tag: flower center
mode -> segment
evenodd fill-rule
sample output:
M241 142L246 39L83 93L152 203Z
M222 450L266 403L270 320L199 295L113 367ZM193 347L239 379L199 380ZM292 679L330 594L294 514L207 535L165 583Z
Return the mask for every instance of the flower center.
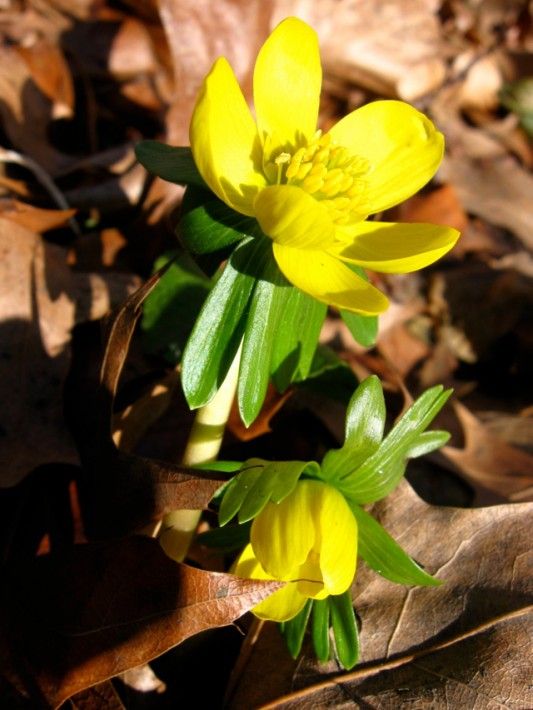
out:
M347 149L333 144L329 133L324 135L318 130L311 141L292 152L286 151L280 152L265 165L265 172L270 180L278 184L286 184L298 186L310 194L316 199L323 201L328 208L335 223L340 225L353 221L358 221L365 216L360 207L367 185L364 178L370 167L367 159L351 155Z

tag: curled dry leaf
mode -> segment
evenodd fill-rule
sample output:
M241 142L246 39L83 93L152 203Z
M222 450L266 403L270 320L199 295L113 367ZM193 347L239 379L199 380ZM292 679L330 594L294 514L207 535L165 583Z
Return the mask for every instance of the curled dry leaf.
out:
M8 681L34 702L41 701L45 707L57 708L73 694L147 662L191 636L205 629L228 625L281 586L280 582L245 580L227 574L207 572L173 562L164 554L157 541L149 538L133 537L110 543L95 543L77 546L62 555L38 557L32 566L12 576L6 586L3 606L6 635L0 651Z
M318 666L307 653L297 667L285 651L283 667L278 672L278 678L284 678L285 687L257 682L259 675L268 672L269 658L279 659L284 652L281 640L275 635L259 639L252 651L231 700L231 708L257 707L270 701L277 707L341 706L348 701L379 708L403 707L404 694L409 707L425 708L445 706L462 707L530 707L533 702L528 689L527 665L524 661L525 632L533 598L529 533L533 504L504 505L473 510L430 506L417 497L406 482L392 494L372 507L372 512L395 539L420 563L444 582L439 588L409 588L389 582L361 564L358 571L354 593L355 607L361 623L360 635L362 654L360 665L351 673L339 674L336 662Z
M445 63L436 49L444 43L435 13L437 4L431 0L388 0L380 2L368 2L364 0L326 0L319 3L307 3L296 0L278 2L274 19L274 25L287 15L295 14L310 23L318 32L321 42L324 67L327 73L387 97L400 97L405 100L412 101L439 87L445 77Z
M28 67L34 82L45 96L52 102L52 119L70 118L74 111L74 88L71 73L62 51L59 47L44 40L39 40L27 46L18 46L17 51Z
M61 153L52 147L49 141L48 131L52 116L53 104L34 82L29 66L14 47L2 46L0 50L0 116L3 128L14 148L22 153L30 156L52 175L65 168L73 162L73 158Z
M221 474L198 471L171 463L146 458L118 450L112 438L112 418L114 397L143 301L153 289L168 266L169 262L121 305L106 321L107 336L102 352L99 339L83 330L76 333L75 354L65 389L65 409L67 421L76 443L82 466L79 483L81 504L86 531L90 538L106 538L127 534L163 517L166 513L178 508L201 509L205 507L225 479Z
M449 459L467 479L478 487L478 502L487 499L487 492L494 493L499 500L524 501L533 499L533 456L529 453L509 444L484 425L469 409L459 402L454 402L454 408L463 428L465 439L465 447L460 449L447 445L442 451L445 457Z
M14 199L4 198L0 198L0 214L3 219L7 219L16 223L36 233L42 233L68 224L68 220L76 214L76 209L56 210L38 208L26 203Z
M37 466L56 461L72 463L78 459L63 422L61 386L68 369L71 330L77 320L102 317L109 307L120 301L129 293L136 278L129 275L108 274L100 276L89 274L73 274L67 266L65 249L46 242L37 234L9 220L0 217L0 299L1 339L0 378L3 405L0 420L2 431L0 458L1 466L0 487L13 486Z

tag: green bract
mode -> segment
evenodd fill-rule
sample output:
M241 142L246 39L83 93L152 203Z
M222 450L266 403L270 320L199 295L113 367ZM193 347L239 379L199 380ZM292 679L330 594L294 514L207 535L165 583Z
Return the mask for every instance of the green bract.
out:
M381 382L372 375L359 385L348 405L343 447L328 451L321 463L300 461L270 462L256 458L245 462L223 491L219 514L219 524L225 525L236 516L238 521L237 530L245 523L248 535L250 522L263 518L269 505L268 520L276 521L276 505L289 503L302 481L321 481L329 490L336 489L347 503L353 517L357 540L349 540L340 535L337 541L339 560L349 559L349 551L345 559L343 548L349 549L358 542L358 554L376 572L393 582L410 585L437 586L440 582L422 569L361 505L379 500L389 494L403 477L408 459L427 453L444 444L449 437L445 431L424 431L445 403L451 393L436 386L423 393L384 436L386 412ZM356 663L358 655L358 639L355 618L348 589L341 593L314 595L310 592L299 597L290 584L286 587L292 599L284 599L283 590L276 593L280 601L280 616L268 616L271 608L277 614L275 603L264 604L258 612L262 618L284 619L283 631L292 654L298 655L307 622L311 619L312 635L317 657L324 661L331 653L329 627L333 630L336 655L344 667L349 668ZM245 576L247 569L253 570L263 578L273 577L268 570L270 561L269 545L275 548L272 559L283 561L285 546L296 542L293 531L291 541L277 540L284 528L265 526L266 519L258 528L252 526L252 541L236 564L235 573ZM325 535L327 530L317 527L320 504L316 498L314 503L319 506L313 514L314 523L306 520L305 508L295 508L294 513L306 528L305 535ZM270 531L268 540L262 536L267 527ZM318 557L314 565L323 564ZM324 489L324 501L329 496Z
M241 340L243 344L238 393L239 409L243 422L249 426L257 416L264 400L269 379L273 381L279 391L284 391L290 384L305 380L310 374L320 331L326 315L327 306L293 287L282 274L272 254L272 241L264 235L255 219L236 212L207 190L196 168L189 148L172 148L156 141L143 141L136 148L137 158L148 170L166 180L187 185L178 232L183 243L192 254L199 256L215 252L222 254L230 249L229 259L217 276L217 281L209 296L203 295L204 304L188 339L182 365L182 377L185 395L191 409L202 407L213 397L224 379ZM162 346L165 353L179 357L184 345L181 338L176 339L173 323L178 327L178 313L183 312L184 300L176 269L148 300L143 327L148 333L148 345L152 349ZM341 315L356 340L365 346L373 345L377 332L377 318L340 310ZM201 278L197 269L189 268L183 275L184 282ZM158 321L166 321L167 336L159 332ZM353 271L365 278L364 271L354 265ZM185 299L190 314L190 301Z

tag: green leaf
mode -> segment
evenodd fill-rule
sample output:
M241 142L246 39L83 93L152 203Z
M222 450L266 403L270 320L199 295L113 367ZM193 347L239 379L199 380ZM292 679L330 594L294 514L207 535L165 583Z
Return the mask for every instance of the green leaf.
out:
M163 255L155 262L154 271L158 270L165 264L173 260L171 265L144 302L141 326L143 333L143 344L149 353L162 353L170 362L175 363L179 361L186 341L194 325L195 319L211 288L211 280L204 275L189 256L183 252L173 251Z
M349 501L350 507L356 519L358 527L358 547L359 554L369 566L381 575L393 582L408 585L437 586L442 583L424 571L394 540L376 520L359 506Z
M316 474L319 470L318 464L314 462L290 461L277 461L275 462L265 462L265 466L259 478L254 482L242 503L238 516L239 523L243 523L256 517L269 501L278 504L293 491L301 475L305 472L310 471Z
M233 525L222 528L217 528L201 533L197 536L196 541L203 545L217 550L222 553L226 553L240 550L248 544L250 536L250 530L251 524Z
M310 370L306 379L295 383L300 387L328 398L334 399L344 404L348 403L350 395L358 384L357 380L349 365L336 354L332 349L325 345L319 344L315 352Z
M373 346L376 341L378 330L378 316L365 316L340 309L340 315L350 331L354 339L363 346L368 348Z
M185 185L194 185L205 187L205 182L198 171L190 147L173 147L154 140L145 140L135 145L135 153L138 161L150 172L169 182Z
M313 600L312 617L312 624L311 629L313 645L318 660L322 662L327 662L330 657L329 622L330 614L330 608L329 601L331 597L327 597L322 600Z
M329 596L330 606L331 624L335 642L335 648L337 657L340 663L345 669L349 670L355 666L359 658L360 649L357 623L351 598L349 590L340 595Z
M249 300L256 282L257 269L261 270L265 259L269 258L271 248L270 241L266 239L248 239L239 245L232 254L222 274L209 295L197 319L184 351L182 366L182 377L183 389L189 406L193 409L204 405L212 398L222 383L239 347L245 327Z
M287 461L268 462L261 459L251 459L242 464L242 470L227 484L219 512L219 524L224 525L238 513L238 519L241 524L250 520L257 516L269 501L279 503L293 491L300 477L304 472L316 476L320 470L317 462Z
M450 440L450 434L445 431L434 430L421 433L415 441L413 445L406 454L407 458L416 458L427 454L444 446Z
M232 461L217 460L195 465L194 464L193 468L201 470L209 470L222 472L227 473L233 473L239 470L243 466L242 462Z
M255 219L243 215L233 210L209 191L189 186L185 193L182 208L182 214L178 227L178 233L184 243L189 250L197 254L204 254L219 250L240 240L247 236L258 236L260 231Z
M531 138L533 135L533 77L529 76L510 83L505 83L500 93L500 99L502 104L507 108L517 114L523 127Z
M264 462L260 459L251 459L242 465L242 470L227 484L218 514L219 525L224 526L238 513L249 491L261 475L264 469Z
M386 496L395 488L404 473L406 460L410 449L414 446L419 436L444 405L451 394L451 390L446 391L439 385L428 390L409 408L385 438L375 453L368 458L356 469L337 480L337 486L345 496L357 503L370 503Z
M267 262L264 272L258 280L251 298L243 342L238 387L238 401L241 418L245 425L249 426L257 417L264 401L268 386L273 346L279 335L279 324L282 322L286 303L293 287L289 285L273 258Z
M303 608L296 616L288 621L280 623L280 629L292 658L296 658L300 653L304 637L312 606L312 600L308 599Z
M273 381L278 391L283 392L292 382L305 380L308 376L312 366L320 332L327 310L326 305L317 301L293 286L289 291L284 307L283 317L279 320L271 358L271 372Z
M379 379L375 376L370 376L359 385L353 395L348 406L346 418L344 445L339 449L330 450L325 456L321 466L323 480L331 482L357 469L366 459L377 451L383 437L386 415L386 410L382 387Z

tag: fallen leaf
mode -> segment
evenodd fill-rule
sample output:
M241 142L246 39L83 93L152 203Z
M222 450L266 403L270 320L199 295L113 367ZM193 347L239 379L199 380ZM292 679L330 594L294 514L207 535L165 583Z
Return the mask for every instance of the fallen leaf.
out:
M28 45L21 45L16 48L18 53L28 66L32 79L45 96L52 100L52 119L71 118L74 112L74 103L75 99L73 82L69 66L59 46L52 44L42 38Z
M383 355L388 362L393 363L394 367L402 378L405 378L415 365L418 362L429 355L430 351L429 345L411 333L404 323L400 323L390 328L378 339L377 346L378 351Z
M0 201L0 217L14 222L24 227L29 230L40 234L49 230L68 225L68 220L76 214L76 209L59 210L53 209L42 209L14 199L1 198Z
M228 429L239 441L250 441L271 431L270 423L272 419L280 410L293 393L292 388L280 394L271 383L268 388L264 404L258 416L251 426L246 428L242 422L238 409L238 404L234 401L228 422Z
M126 710L119 696L110 681L106 681L75 694L70 700L71 710Z
M453 227L463 233L468 223L468 218L460 201L456 190L453 185L444 185L428 193L416 195L405 202L395 210L398 216L398 221L407 222L420 222L436 224Z
M360 637L362 654L359 666L352 673L340 673L335 661L320 665L313 661L310 647L304 647L304 655L296 664L284 650L278 633L260 634L228 702L233 709L263 706L269 703L277 707L328 707L368 703L377 708L403 707L404 695L409 707L429 708L450 705L446 692L453 698L452 707L530 707L533 701L528 689L527 665L524 661L525 626L533 594L531 577L528 573L528 558L531 553L528 533L533 504L504 505L473 510L431 506L423 502L405 481L395 492L372 507L372 513L396 540L420 563L444 582L440 588L408 588L388 582L363 564L359 567L354 592L355 608L361 624ZM274 658L276 667L272 683L259 682L259 677L267 677ZM285 680L283 690L277 682L279 676Z
M50 144L48 132L52 116L52 103L41 91L33 81L30 69L15 47L3 46L0 49L0 114L3 128L15 149L31 157L52 175L72 163L73 158L58 151Z
M178 4L172 0L160 0L159 5L160 16L170 50L173 64L175 93L173 103L166 116L167 142L174 145L188 145L188 126L197 94L215 59L224 54L232 66L247 98L251 100L251 87L253 67L258 50L268 35L272 6L259 0L251 0L246 3L224 0L209 4L209 11L195 0L181 0Z
M436 16L437 4L431 0L388 0L378 3L370 3L365 0L328 0L317 3L295 2L277 2L273 25L289 14L295 14L310 23L319 32L325 73L364 87L381 95L412 101L439 87L445 77L445 65L438 49L444 42Z
M454 184L465 210L480 217L489 222L508 229L520 239L529 249L533 249L533 236L531 228L533 221L533 206L530 198L533 193L533 177L511 157L503 157L484 161L449 155L444 159L441 169L442 178Z
M112 543L96 543L74 547L61 555L39 557L31 567L17 573L10 578L4 595L7 639L12 645L12 653L3 664L15 678L16 685L32 698L43 697L47 707L57 708L75 693L149 661L201 630L228 625L282 585L278 582L241 579L227 574L207 572L173 562L164 553L155 539L132 537Z
M178 370L173 370L163 378L155 383L146 394L138 399L121 412L114 415L112 428L113 432L113 440L117 447L124 451L131 451L147 431L165 412L171 403L173 394L180 381Z
M65 415L79 454L82 465L79 482L80 500L87 537L103 539L127 534L163 517L168 512L180 508L202 510L225 479L221 473L194 470L184 466L139 456L118 450L112 438L113 405L118 383L137 321L141 314L142 302L155 287L171 261L110 314L106 325L107 335L103 347L91 331L79 330L75 334L74 358L64 390Z
M462 404L456 400L454 408L463 428L465 440L465 448L459 449L448 445L442 449L442 453L454 464L462 475L482 490L478 492L478 499L483 500L483 490L496 494L500 500L522 501L533 500L533 455L507 443L487 427Z
M0 319L2 323L0 370L3 407L0 415L1 437L0 441L1 487L13 486L37 466L56 461L75 463L77 456L64 424L61 386L68 369L71 330L77 320L102 317L109 308L122 300L137 279L127 274L99 276L88 274L72 274L66 263L66 250L56 245L47 243L36 233L9 220L0 217Z

